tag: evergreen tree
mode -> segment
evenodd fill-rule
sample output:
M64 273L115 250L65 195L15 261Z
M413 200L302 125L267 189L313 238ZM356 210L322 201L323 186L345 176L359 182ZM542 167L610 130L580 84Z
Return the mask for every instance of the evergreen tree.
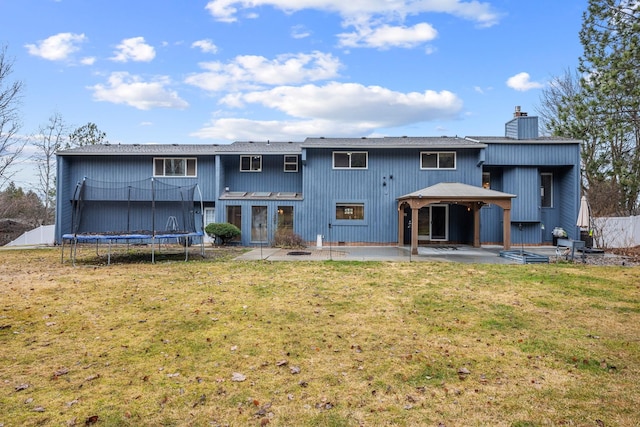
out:
M578 113L583 117L589 117L598 126L590 130L590 134L599 144L597 155L599 162L598 173L602 175L594 178L610 190L611 214L629 215L638 213L638 197L640 193L640 3L636 0L589 0L588 8L583 15L583 23L580 33L580 39L584 52L579 61L579 70L582 75L581 85L582 93L578 100Z
M98 129L97 124L90 122L85 125L79 127L72 132L69 136L69 141L66 148L79 147L87 145L92 145L96 144L107 143L106 137L106 133Z

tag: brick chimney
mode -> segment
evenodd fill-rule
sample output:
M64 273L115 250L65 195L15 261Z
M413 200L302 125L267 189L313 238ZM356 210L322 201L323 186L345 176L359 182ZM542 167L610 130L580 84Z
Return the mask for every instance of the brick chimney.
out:
M515 108L514 117L524 117L528 116L528 113L524 112L521 112L521 108L520 106L516 106Z

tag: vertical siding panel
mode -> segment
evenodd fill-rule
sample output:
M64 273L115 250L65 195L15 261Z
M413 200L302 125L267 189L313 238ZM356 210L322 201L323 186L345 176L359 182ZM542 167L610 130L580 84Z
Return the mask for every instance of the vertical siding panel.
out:
M459 150L457 154L457 166L455 170L420 170L420 152L430 150L410 149L393 150L389 149L374 149L352 150L368 152L368 168L364 170L334 170L332 166L332 151L347 151L343 149L314 148L307 150L307 164L304 168L305 177L303 191L305 198L305 216L316 219L302 226L303 239L312 240L318 234L329 235L328 224L332 222L331 238L334 242L397 243L397 225L398 221L397 198L408 193L442 182L460 182L472 185L481 185L482 170L478 165L479 150ZM365 220L363 224L335 223L335 202L357 202L365 204Z

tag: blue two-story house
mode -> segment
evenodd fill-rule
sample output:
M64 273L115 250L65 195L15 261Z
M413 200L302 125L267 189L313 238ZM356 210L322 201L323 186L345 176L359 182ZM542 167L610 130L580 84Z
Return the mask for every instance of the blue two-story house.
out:
M57 152L57 186L56 241L72 233L107 233L123 235L142 229L160 233L169 227L202 233L203 225L212 222L230 222L242 230L240 244L248 246L271 243L279 230L292 232L313 245L319 236L334 245L411 245L414 253L421 244L450 242L475 245L498 244L508 248L513 244L539 245L551 242L553 227L561 227L577 235L576 221L580 197L580 140L538 137L538 119L516 110L515 116L506 124L504 137L464 137L308 138L301 142L236 142L229 144L175 145L91 145ZM172 204L182 206L177 211L168 208Z

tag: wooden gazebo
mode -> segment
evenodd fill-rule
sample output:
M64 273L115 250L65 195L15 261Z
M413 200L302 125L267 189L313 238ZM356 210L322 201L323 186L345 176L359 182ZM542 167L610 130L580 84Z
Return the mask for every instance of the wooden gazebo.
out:
M480 208L486 204L493 204L503 208L503 243L505 251L510 249L511 241L510 235L511 229L511 210L512 200L516 195L501 192L461 183L447 183L443 182L405 195L398 198L398 245L404 245L404 223L402 213L405 205L411 207L411 218L412 224L418 224L418 213L420 208L434 204L457 204L467 206L473 213L473 228L474 232L473 247L480 247ZM411 254L418 254L418 227L411 227Z

